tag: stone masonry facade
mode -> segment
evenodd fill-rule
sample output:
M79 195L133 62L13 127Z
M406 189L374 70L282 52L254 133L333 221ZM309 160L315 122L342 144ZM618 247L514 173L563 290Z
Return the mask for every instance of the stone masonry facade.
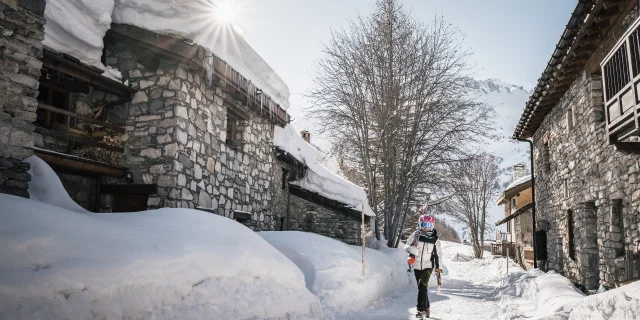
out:
M348 218L345 214L324 208L316 204L295 195L291 195L290 207L289 230L297 231L312 232L343 241L348 244L357 245L361 244L361 222L354 218Z
M149 36L149 32L129 26L115 26L116 35L107 34L103 59L105 65L121 72L123 82L136 91L126 101L98 87L92 87L85 93L69 93L67 110L85 116L96 116L100 111L105 121L125 128L126 133L109 136L109 144L124 148L124 153L92 147L79 148L65 140L33 133L36 116L39 81L42 67L43 14L45 1L41 1L41 10L34 12L21 7L14 10L0 3L0 70L0 147L0 192L28 197L29 166L21 161L33 154L31 146L77 156L85 159L127 169L133 176L133 181L126 182L125 178L83 173L57 172L71 198L90 211L111 212L113 197L100 190L100 185L155 185L157 192L149 195L146 206L150 209L168 207L198 209L231 218L242 216L241 222L254 230L286 230L285 218L289 212L289 230L310 231L338 239L351 244L360 244L360 220L347 214L298 197L290 193L288 182L301 177L304 165L281 162L273 145L275 119L238 101L238 97L218 83L213 83L210 51L202 47L177 41L185 51L176 52L135 40L137 35ZM235 140L227 139L228 119L237 120ZM87 124L78 119L64 122L69 128L88 129ZM117 36L118 29L127 31L125 36Z
M28 171L31 167L22 161L34 153L29 147L33 146L33 126L31 122L35 120L36 116L38 89L38 81L42 64L38 59L42 56L42 41L44 37L44 12L45 0L35 1L22 0L6 2L0 1L0 192L29 198L27 182L31 179Z
M122 139L126 147L122 163L132 171L135 183L158 184L158 193L149 197L148 204L149 209L165 207L202 208L233 219L235 211L252 212L251 227L261 230L273 230L275 225L271 203L275 177L271 174L275 156L272 147L274 125L270 120L234 101L221 90L208 84L205 68L194 67L187 61L179 61L158 54L159 63L154 67L145 66L139 58L143 49L127 43L117 43L106 46L106 64L121 72L124 80L137 91L130 102L109 113L109 117L125 119L127 132ZM229 104L249 115L249 119L244 119L239 123L240 142L232 146L226 144L227 109ZM198 60L204 60L208 52L201 46L198 50Z
M584 284L591 290L601 284L613 286L615 282L623 280L624 268L623 257L626 249L636 252L639 235L638 205L640 198L640 183L638 175L640 168L640 157L617 152L608 143L603 112L603 101L602 82L600 75L582 72L561 100L546 118L534 136L534 153L536 185L536 202L538 227L548 226L548 237L549 268L559 271L576 282Z

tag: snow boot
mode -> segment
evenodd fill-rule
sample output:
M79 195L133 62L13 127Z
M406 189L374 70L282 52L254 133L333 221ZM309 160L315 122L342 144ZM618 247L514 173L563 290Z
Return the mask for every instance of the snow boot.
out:
M426 319L430 317L430 308L427 308L424 312L424 318Z

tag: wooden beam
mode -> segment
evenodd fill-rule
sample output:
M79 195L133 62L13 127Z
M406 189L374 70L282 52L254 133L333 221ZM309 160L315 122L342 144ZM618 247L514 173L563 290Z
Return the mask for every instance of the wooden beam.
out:
M43 52L43 66L67 74L101 90L123 97L128 97L136 90L119 82L104 76L99 73L92 70L87 67L68 60L61 55L46 49Z
M83 161L80 157L67 156L60 154L52 153L40 150L34 150L34 154L43 160L53 168L73 173L81 173L98 174L117 177L124 177L126 170L123 168L114 167L87 161L89 160Z
M124 149L121 147L113 146L97 142L88 138L84 138L72 135L67 133L49 130L41 127L35 127L34 132L43 135L62 139L75 142L82 145L86 145L104 149L124 153Z
M62 109L42 103L38 103L38 108L51 111L69 116L91 123L96 124L120 133L126 133L126 129L120 126L94 119L94 118L82 115Z

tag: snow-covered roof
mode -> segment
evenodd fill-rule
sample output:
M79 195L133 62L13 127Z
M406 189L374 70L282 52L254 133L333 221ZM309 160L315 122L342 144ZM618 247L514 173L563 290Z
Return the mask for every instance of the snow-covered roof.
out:
M258 54L246 41L237 28L228 24L216 23L215 7L210 0L79 0L75 1L61 0L47 0L45 12L45 37L43 45L55 51L73 56L85 64L105 70L105 66L101 62L103 39L112 22L132 25L162 34L178 35L189 38L209 49L268 95L286 111L289 106L289 88L280 77ZM105 76L112 76L110 72L106 72Z
M500 194L499 198L496 200L496 204L500 205L505 199L506 193L513 189L514 189L531 181L531 175L527 175L514 181L506 187L504 191Z
M531 175L527 175L514 181L509 185L505 188L504 192L507 192L512 189L531 181Z
M289 124L283 128L275 126L274 133L274 144L281 148L306 165L308 168L306 175L302 178L291 183L307 190L315 192L327 198L341 202L358 211L362 210L363 203L366 216L373 216L374 212L369 205L366 193L363 188L343 178L332 172L320 163L318 156L319 152L316 148L305 142L292 125Z

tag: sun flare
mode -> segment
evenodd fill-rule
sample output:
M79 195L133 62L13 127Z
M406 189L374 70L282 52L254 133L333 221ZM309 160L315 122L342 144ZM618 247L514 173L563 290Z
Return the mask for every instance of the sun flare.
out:
M237 19L238 15L238 9L236 5L233 1L222 1L218 3L215 13L217 17L221 22L226 23L233 23Z

